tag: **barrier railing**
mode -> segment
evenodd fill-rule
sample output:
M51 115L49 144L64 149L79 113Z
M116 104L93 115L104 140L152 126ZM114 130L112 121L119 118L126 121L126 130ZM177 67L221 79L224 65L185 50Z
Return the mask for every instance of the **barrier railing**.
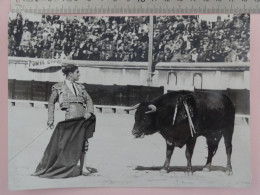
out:
M125 109L130 107L122 106L114 106L98 105L94 105L95 113L103 113L103 114L107 113L122 114L129 114L133 115L135 114L135 110L126 111ZM12 100L10 99L8 100L9 106L32 107L37 108L43 108L47 109L48 107L48 102L33 101L23 100ZM249 124L250 116L249 114L237 114L234 116L238 119L240 118L245 121L246 121L247 124ZM56 103L55 109L60 109L58 103Z
M216 71L248 71L250 68L250 63L248 62L227 62L229 63L221 62L215 62L211 63L205 62L187 63L183 62L176 63L170 62L161 62L157 64L156 65L156 70L188 70L186 71L194 70L207 71L211 70Z
M231 70L235 71L240 70L242 71L249 70L250 66L250 62L227 62L229 63L221 62L216 62L212 63L206 62L198 62L194 63L178 62L179 63L173 62L160 62L156 64L156 70L166 70L175 69L188 70L192 69L193 70ZM71 63L77 65L81 67L102 67L113 68L111 67L118 68L128 68L126 67L133 68L133 67L138 68L147 69L148 63L149 62L138 62L116 61L96 61L76 60L61 60L63 64ZM48 60L48 59L29 58L27 57L8 57L8 61L9 63L18 64L28 64L29 61Z
M61 64L66 64L71 63L69 64L74 64L80 67L86 67L105 68L132 68L147 69L148 65L148 62L136 62L118 61L96 61L78 60L61 60ZM31 61L48 60L53 60L51 59L41 59L37 58L19 57L8 57L8 63L13 64L19 64L24 65L29 64L27 63Z

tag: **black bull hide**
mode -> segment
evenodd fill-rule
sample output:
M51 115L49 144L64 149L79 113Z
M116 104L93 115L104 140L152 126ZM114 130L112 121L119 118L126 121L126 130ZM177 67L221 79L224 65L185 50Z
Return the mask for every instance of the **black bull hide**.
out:
M135 137L141 137L158 132L165 138L167 146L166 159L162 171L168 172L172 154L175 146L180 147L186 145L187 171L188 173L192 173L191 160L197 136L204 136L206 139L208 147L208 158L204 170L210 171L212 159L217 150L220 139L224 137L227 156L227 173L232 174L231 158L232 148L232 138L234 126L235 110L231 101L227 96L222 94L203 91L198 91L194 92L188 91L176 91L161 96L149 102L142 102L131 109L137 109L135 115L135 123L132 132Z

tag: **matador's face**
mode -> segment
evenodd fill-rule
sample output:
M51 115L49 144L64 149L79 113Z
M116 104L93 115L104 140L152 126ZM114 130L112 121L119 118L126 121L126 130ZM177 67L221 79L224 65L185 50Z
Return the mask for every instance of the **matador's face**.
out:
M79 79L80 73L78 69L77 69L72 73L70 73L70 75L73 81L78 81Z

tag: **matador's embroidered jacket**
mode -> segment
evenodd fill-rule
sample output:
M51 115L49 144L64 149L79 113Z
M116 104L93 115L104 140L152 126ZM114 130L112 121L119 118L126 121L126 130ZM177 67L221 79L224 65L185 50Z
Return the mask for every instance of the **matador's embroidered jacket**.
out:
M49 100L48 107L48 121L50 122L54 121L54 115L55 103L58 101L60 105L61 110L65 111L65 120L73 118L82 117L87 113L94 113L94 107L93 102L91 98L85 89L83 85L78 83L74 83L77 89L78 93L77 95L73 92L72 92L64 81L64 82L57 83L53 85L52 89L52 93Z

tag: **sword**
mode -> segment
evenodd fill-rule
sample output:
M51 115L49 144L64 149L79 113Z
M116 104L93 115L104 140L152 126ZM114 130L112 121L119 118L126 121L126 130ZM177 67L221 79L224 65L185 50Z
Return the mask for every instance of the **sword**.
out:
M18 155L24 150L28 147L37 139L45 132L47 132L45 131L51 129L51 131L54 127L54 126L52 123L49 127L48 125L47 128L42 131L36 136L33 138L31 142L30 142L26 145L20 150L12 157L8 160L8 164L9 163Z

